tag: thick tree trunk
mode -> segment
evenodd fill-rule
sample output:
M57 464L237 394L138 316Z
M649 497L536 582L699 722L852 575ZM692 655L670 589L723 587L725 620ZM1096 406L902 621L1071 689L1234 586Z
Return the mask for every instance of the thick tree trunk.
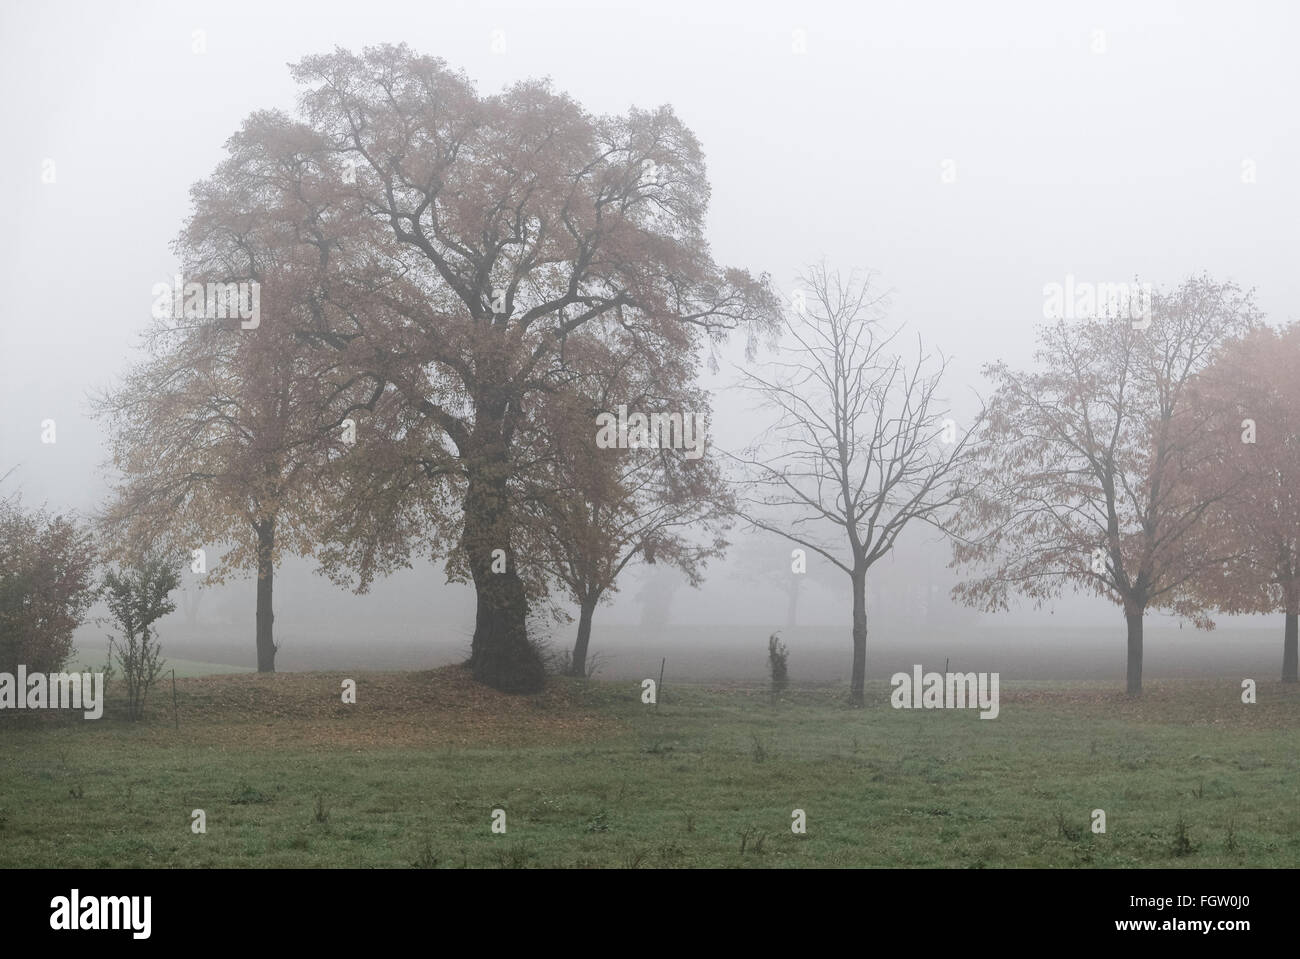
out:
M1297 683L1298 628L1300 628L1300 611L1293 607L1289 607L1285 615L1284 644L1283 655L1282 678L1283 683Z
M256 642L258 671L264 673L274 672L276 649L273 636L273 622L274 618L272 601L273 593L275 522L269 519L256 525L258 540L257 548L258 568L256 611Z
M861 705L864 701L866 643L867 633L866 595L866 570L852 573L853 605L853 625L852 629L853 651L853 660L851 682L851 702L856 705Z
M464 504L465 522L463 542L477 595L475 631L472 642L470 663L475 679L501 691L524 693L540 690L544 683L544 665L538 652L527 638L527 599L511 547L505 459L503 454L472 468Z
M1129 696L1138 697L1142 692L1143 627L1143 611L1126 611L1127 633L1127 680L1126 691Z
M586 677L586 663L590 638L592 622L596 605L596 599L585 599L581 604L577 635L571 659L570 676Z

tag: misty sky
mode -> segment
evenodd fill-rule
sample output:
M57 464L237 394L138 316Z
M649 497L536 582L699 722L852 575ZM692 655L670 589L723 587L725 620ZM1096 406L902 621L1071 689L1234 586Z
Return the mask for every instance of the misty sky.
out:
M58 507L94 508L104 488L93 472L104 454L84 397L122 372L149 317L152 286L176 270L168 247L188 210L188 188L221 161L224 142L251 110L294 107L296 92L285 65L307 54L388 41L446 59L488 93L518 79L545 75L595 113L671 103L705 146L712 188L711 239L717 261L767 272L788 292L800 266L824 258L832 267L872 269L895 294L891 316L955 359L948 391L955 399L980 385L979 365L997 358L1028 362L1047 282L1145 280L1168 286L1201 269L1258 290L1258 303L1274 323L1300 319L1300 137L1297 121L1300 61L1293 51L1300 13L1289 3L863 4L651 2L567 4L381 3L78 3L11 0L0 8L6 148L0 154L6 225L0 232L0 275L7 300L0 341L0 471L20 465L3 489ZM742 398L717 397L713 437L729 444L751 436ZM57 420L57 444L40 443L40 423ZM716 390L736 377L726 368L707 383ZM806 54L794 53L795 30L804 30ZM47 159L54 161L55 183L41 182ZM493 31L504 32L505 52L493 52ZM1251 161L1257 182L1243 183L1244 161ZM206 53L192 52L199 31L205 31ZM945 184L941 174L950 159L957 179Z

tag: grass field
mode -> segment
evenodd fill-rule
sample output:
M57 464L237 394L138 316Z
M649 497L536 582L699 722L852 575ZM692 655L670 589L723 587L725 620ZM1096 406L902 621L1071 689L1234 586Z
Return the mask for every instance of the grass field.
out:
M1294 867L1300 864L1300 689L1262 682L1256 705L1242 705L1236 681L1173 680L1151 683L1143 700L1130 703L1109 683L1003 683L999 718L981 721L976 710L893 710L885 683L871 684L865 709L848 708L842 687L794 687L775 706L762 686L667 685L658 707L642 704L637 683L557 680L540 697L506 697L473 684L458 666L428 672L225 675L177 679L178 725L173 715L170 680L155 695L147 721L133 725L111 716L91 723L68 715L8 715L0 725L0 867L338 867L848 867ZM357 704L339 702L344 675L357 679ZM490 832L493 809L506 812L506 834ZM807 834L790 831L794 809L806 811ZM190 831L195 808L206 812L206 835ZM1090 831L1092 810L1105 810L1106 833Z
M222 674L257 672L253 667L177 657L168 654L164 662L163 683L170 683L173 670L177 678L199 677ZM102 637L97 636L89 640L80 640L67 668L81 672L101 670L110 657L107 645Z

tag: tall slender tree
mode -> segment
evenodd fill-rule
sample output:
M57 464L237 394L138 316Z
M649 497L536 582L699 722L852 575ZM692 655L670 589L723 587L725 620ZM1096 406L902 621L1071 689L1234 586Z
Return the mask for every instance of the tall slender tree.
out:
M786 319L786 348L770 370L744 372L741 385L757 394L776 415L771 428L735 459L741 469L740 513L750 523L819 554L849 577L852 589L852 702L861 704L864 698L867 628L867 577L872 567L889 553L903 529L914 522L941 525L963 492L961 474L974 424L958 431L939 392L946 361L933 362L918 341L915 358L907 359L891 351L897 332L888 330L881 319L886 296L876 291L869 278L843 277L819 265L804 275L805 308Z
M709 412L708 396L692 386L695 358L680 354L663 355L637 349L636 338L614 328L598 341L584 336L582 385L546 407L548 464L527 500L535 507L539 530L545 531L538 553L547 574L560 583L579 608L577 634L570 661L571 674L585 676L594 615L600 601L609 599L626 567L636 562L678 569L693 587L699 584L708 561L723 554L732 512L716 458L711 456L705 433ZM667 435L641 434L638 426L621 436L613 421L652 414L669 428Z
M259 672L274 671L273 588L275 568L283 551L311 555L327 503L327 466L347 449L346 418L375 404L382 390L373 379L339 371L333 355L314 350L298 331L319 316L322 251L333 244L321 225L335 181L309 159L315 144L310 134L277 114L256 114L227 145L232 155L213 178L194 189L196 211L174 246L182 267L180 281L155 287L157 314L144 338L144 356L116 386L102 392L94 403L96 414L109 422L111 462L117 472L113 494L100 516L119 559L156 550L204 551L204 582L218 583L239 570L256 571L256 653ZM248 317L212 300L212 291L237 290Z

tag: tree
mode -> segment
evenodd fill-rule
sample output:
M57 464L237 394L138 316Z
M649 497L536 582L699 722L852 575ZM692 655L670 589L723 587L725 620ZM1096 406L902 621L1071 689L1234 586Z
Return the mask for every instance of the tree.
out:
M703 233L709 192L700 144L668 107L616 117L594 116L543 82L520 83L495 96L480 97L463 76L400 45L306 57L291 70L303 86L303 114L316 139L304 136L296 175L309 180L319 169L338 177L340 212L320 225L335 240L321 243L321 306L303 333L339 352L341 365L386 385L374 408L373 433L387 440L385 453L349 475L353 502L338 514L327 570L358 569L362 580L407 562L411 546L422 539L447 559L450 575L472 579L478 596L470 663L476 678L507 691L533 691L542 682L542 663L526 632L528 599L516 540L525 525L526 472L544 442L536 417L538 398L567 389L566 345L577 332L601 320L636 334L643 350L691 354L738 328L757 332L780 312L766 279L714 264ZM445 507L458 499L459 536L445 536L458 517ZM506 568L495 572L493 558L503 553Z
M784 537L763 533L748 536L734 545L727 555L734 578L764 593L775 591L784 594L786 602L784 629L798 627L800 603L810 582L829 587L833 585L827 581L827 573L832 570L817 554L798 556L784 542Z
M1208 493L1225 486L1234 490L1231 496L1213 503L1198 534L1205 551L1234 553L1236 557L1219 568L1207 568L1189 584L1192 597L1228 613L1284 613L1282 682L1297 682L1297 637L1300 632L1300 385L1295 378L1300 366L1300 323L1279 330L1261 325L1228 345L1195 382L1194 400L1220 453L1192 478Z
M1210 412L1192 404L1191 384L1228 338L1253 324L1256 317L1250 294L1202 275L1189 279L1171 293L1154 295L1145 322L1109 315L1088 321L1058 321L1039 330L1038 372L1019 372L1000 362L984 368L996 386L977 448L972 496L957 518L954 557L956 564L981 570L953 591L962 601L993 611L1007 608L1011 594L1023 594L1040 604L1070 585L1107 597L1123 609L1127 626L1127 692L1133 697L1141 694L1143 618L1148 607L1169 607L1204 625L1204 612L1187 599L1185 587L1195 576L1232 558L1232 549L1222 543L1207 550L1196 534L1208 512L1232 492L1230 478L1209 486L1192 482L1192 477L1218 454L1205 429Z
M820 265L802 277L808 292L806 309L785 321L790 344L768 372L745 372L742 383L776 413L774 424L736 460L743 471L740 513L753 525L814 551L849 576L853 592L851 701L863 703L867 630L866 586L870 568L890 552L900 532L913 521L942 526L949 508L962 496L961 472L975 425L958 432L938 392L947 361L934 364L919 342L912 361L889 352L898 331L885 330L881 317L887 294L876 293L870 277L846 279Z
M699 584L708 561L723 554L731 510L716 461L708 457L702 429L709 413L707 395L688 386L694 366L679 355L664 357L635 350L635 343L620 338L584 352L590 359L583 394L550 406L547 430L551 468L529 498L538 508L539 528L547 531L539 550L547 574L562 584L579 608L577 635L570 661L570 674L584 677L593 619L598 604L616 590L619 575L634 561L679 570L693 587ZM628 442L602 445L595 422L616 408L676 418L667 437L639 436L639 430L629 430ZM685 423L691 423L692 449L674 448L671 441L686 442Z
M204 549L205 582L219 583L236 570L256 570L256 651L259 672L274 672L273 591L275 569L284 550L310 556L328 499L327 466L348 447L343 427L350 414L374 404L379 390L367 378L338 374L332 357L315 350L297 333L318 311L320 249L317 226L329 201L330 183L304 184L299 150L311 137L276 114L258 114L227 144L232 156L211 179L194 189L196 211L175 245L183 266L183 290L157 287L159 312L145 337L146 358L134 365L119 386L98 396L94 410L110 424L112 462L122 476L100 518L122 558L152 551ZM247 302L257 295L257 315L250 320L218 316L220 304L202 295L210 286L247 288ZM226 553L207 562L205 544L228 544ZM179 294L185 305L179 316L167 309Z
M23 507L17 495L0 499L0 672L15 673L18 665L25 665L30 672L57 672L73 652L73 633L83 622L94 600L95 545L91 533L76 516L50 515L45 509L29 510Z
M156 554L139 557L127 568L108 571L104 578L102 590L111 614L122 634L118 639L110 638L110 655L115 657L127 687L129 720L136 721L143 716L148 693L161 673L164 665L154 623L177 608L168 596L179 584L176 561L170 557Z

